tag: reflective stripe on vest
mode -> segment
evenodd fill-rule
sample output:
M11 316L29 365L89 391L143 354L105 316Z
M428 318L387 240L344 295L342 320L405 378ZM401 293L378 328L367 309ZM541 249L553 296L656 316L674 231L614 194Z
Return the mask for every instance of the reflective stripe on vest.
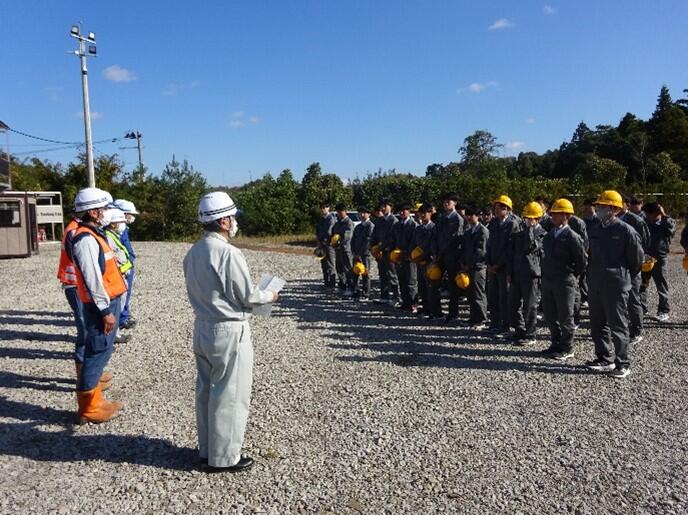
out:
M79 235L86 233L95 238L99 245L99 252L104 256L104 265L102 273L103 286L110 300L119 297L127 291L127 286L120 272L113 252L104 236L97 232L91 227L84 225L80 225L74 235L75 240ZM91 296L85 284L81 273L77 266L75 269L77 277L77 291L82 302L92 302Z
M126 273L133 268L133 264L131 261L129 253L126 247L122 243L120 239L118 234L114 231L108 229L106 231L107 235L111 237L117 247L123 251L126 257L126 262L119 264L119 269L122 274Z
M70 257L67 252L67 242L73 240L74 233L79 226L77 219L72 219L65 229L62 241L57 277L60 281L62 283L67 286L77 286L77 278L74 265Z

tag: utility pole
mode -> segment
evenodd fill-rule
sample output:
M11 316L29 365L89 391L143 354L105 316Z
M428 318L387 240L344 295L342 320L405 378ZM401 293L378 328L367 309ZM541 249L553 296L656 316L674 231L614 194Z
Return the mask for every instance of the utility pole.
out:
M0 133L4 133L5 137L5 150L0 149L0 172L4 171L5 166L3 163L6 155L7 183L7 189L10 190L12 189L11 171L11 160L9 148L9 132L10 128L4 123L0 120ZM2 185L1 181L0 185Z
M126 133L125 139L135 139L137 142L138 157L139 167L139 171L141 172L143 171L142 150L141 143L142 135L140 131L137 130ZM131 147L121 147L124 148L133 148Z
M81 35L80 26L80 22L71 26L70 35L79 41L79 48L73 53L80 58L82 82L83 100L83 110L85 133L85 142L87 159L88 181L89 187L95 187L95 179L92 138L90 108L88 84L87 57L95 57L97 53L95 43L95 33L89 32L87 37Z

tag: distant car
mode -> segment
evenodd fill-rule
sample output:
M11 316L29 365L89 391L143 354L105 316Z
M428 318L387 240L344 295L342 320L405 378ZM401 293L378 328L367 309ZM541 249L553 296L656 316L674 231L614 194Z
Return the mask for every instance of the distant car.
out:
M348 216L352 221L354 225L354 228L359 224L361 223L360 214L356 211L347 211Z

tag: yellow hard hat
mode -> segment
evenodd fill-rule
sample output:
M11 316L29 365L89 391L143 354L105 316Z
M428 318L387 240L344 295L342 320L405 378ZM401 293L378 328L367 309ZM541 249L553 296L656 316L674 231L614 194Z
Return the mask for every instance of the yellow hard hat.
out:
M623 200L621 195L617 192L613 190L606 190L601 193L594 204L599 205L605 205L619 208L623 208Z
M371 248L371 253L376 260L380 260L382 257L382 249L380 244L379 243L374 245Z
M557 213L574 214L574 210L573 205L568 199L562 198L554 201L550 209L550 213Z
M324 250L321 246L319 246L315 248L313 253L315 258L318 260L323 260L326 256L326 254Z
M355 275L360 276L365 275L367 272L365 265L361 262L359 261L354 264L352 270Z
M425 274L428 279L432 281L438 281L442 280L443 272L441 268L438 264L431 264L426 270Z
M423 250L419 245L412 250L410 258L414 263L419 263L422 259L424 252Z
M461 289L467 289L470 284L470 278L467 273L461 272L456 274L455 278L455 282L457 286Z
M334 247L339 245L341 238L340 234L336 233L338 234L333 234L330 239L330 245Z
M653 257L649 257L646 261L643 262L642 267L642 271L648 273L652 271L654 267L657 260Z
M423 203L419 202L417 203L415 203L415 211L419 211L420 209L423 205Z
M493 206L495 203L499 203L505 205L510 209L513 209L513 204L511 198L506 195L500 195L499 197L492 201Z
M688 272L688 254L686 254L683 258L682 262L682 266L684 270Z
M401 249L397 248L394 248L389 254L389 261L392 263L396 264L400 264L402 261L403 254Z
M522 218L541 218L544 213L541 205L537 202L533 202L526 204L522 213Z

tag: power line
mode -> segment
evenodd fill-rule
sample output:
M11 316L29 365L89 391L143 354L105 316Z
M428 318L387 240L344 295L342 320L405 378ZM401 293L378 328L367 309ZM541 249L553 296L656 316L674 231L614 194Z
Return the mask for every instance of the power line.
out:
M50 139L37 136L26 133L12 128L8 128L8 130L19 135L41 141L58 144L67 145L83 145L83 142L68 142ZM119 141L123 139L122 137L115 137L92 142L95 143L113 143Z

